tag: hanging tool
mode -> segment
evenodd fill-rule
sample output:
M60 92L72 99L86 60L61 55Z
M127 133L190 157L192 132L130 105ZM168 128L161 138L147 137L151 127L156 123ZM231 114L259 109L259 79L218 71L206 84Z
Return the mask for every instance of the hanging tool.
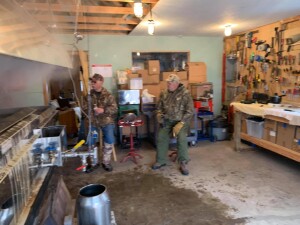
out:
M278 51L283 51L284 40L283 37L283 33L286 29L287 28L287 24L281 24L280 29L278 32L278 39L279 37L278 44Z
M246 44L245 42L246 45L246 48L251 48L252 40L253 33L251 32L247 33L245 35Z
M272 37L271 46L271 48L274 48L275 44L275 37Z
M265 49L264 50L264 45L263 44L267 41L263 40L259 40L255 42L256 48L256 50L260 51L264 51Z
M286 45L288 45L287 52L290 52L291 48L292 48L293 40L292 38L286 38Z

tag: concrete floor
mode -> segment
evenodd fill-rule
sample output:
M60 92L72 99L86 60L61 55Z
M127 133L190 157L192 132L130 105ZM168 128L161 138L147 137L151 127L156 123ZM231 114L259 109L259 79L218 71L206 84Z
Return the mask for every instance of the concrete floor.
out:
M155 225L170 224L174 225L221 224L273 225L300 225L300 164L266 150L243 145L243 150L239 152L233 151L233 143L229 141L215 142L200 142L189 150L191 160L189 164L190 176L182 176L178 170L178 165L171 161L168 166L156 171L149 169L155 158L155 150L149 143L144 143L139 151L143 157L137 165L130 161L122 163L114 162L114 169L113 173L108 173L99 168L88 174L76 171L79 161L75 162L71 160L66 161L64 167L57 168L56 173L64 176L64 180L73 198L76 198L79 188L91 183L100 182L106 185L111 199L111 208L114 213L118 225ZM117 150L118 160L126 154L129 150Z

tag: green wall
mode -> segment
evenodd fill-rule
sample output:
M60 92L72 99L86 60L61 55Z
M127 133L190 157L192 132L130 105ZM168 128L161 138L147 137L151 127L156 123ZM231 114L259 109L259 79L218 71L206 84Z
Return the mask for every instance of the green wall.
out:
M114 76L116 71L131 67L132 63L131 56L132 52L154 51L152 52L165 51L190 51L190 62L205 62L207 66L207 77L208 81L213 82L214 88L214 111L216 115L220 114L221 106L221 83L222 61L223 41L223 37L187 37L165 36L105 36L91 35L76 43L76 48L83 50L87 50L89 53L89 61L90 65L95 64L112 64L113 68ZM73 35L59 35L58 38L63 43L68 44L72 44L74 41ZM115 90L116 86L115 77L113 79L106 79L104 86L110 90Z

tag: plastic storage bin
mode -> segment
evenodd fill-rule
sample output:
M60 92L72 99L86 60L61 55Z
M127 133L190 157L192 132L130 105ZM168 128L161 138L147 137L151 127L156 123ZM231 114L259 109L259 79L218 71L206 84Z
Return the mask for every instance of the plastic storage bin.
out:
M246 119L247 129L247 134L254 137L262 139L261 138L263 137L264 123L264 119L259 117L254 117Z

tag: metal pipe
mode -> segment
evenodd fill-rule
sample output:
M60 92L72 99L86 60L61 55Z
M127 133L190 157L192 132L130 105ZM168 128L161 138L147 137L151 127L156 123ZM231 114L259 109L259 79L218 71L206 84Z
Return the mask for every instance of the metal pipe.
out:
M42 163L39 165L30 166L29 169L36 168L40 168L45 167L54 166L54 163L57 157L57 154L54 155L56 156L51 159L51 163L44 163L46 164Z

